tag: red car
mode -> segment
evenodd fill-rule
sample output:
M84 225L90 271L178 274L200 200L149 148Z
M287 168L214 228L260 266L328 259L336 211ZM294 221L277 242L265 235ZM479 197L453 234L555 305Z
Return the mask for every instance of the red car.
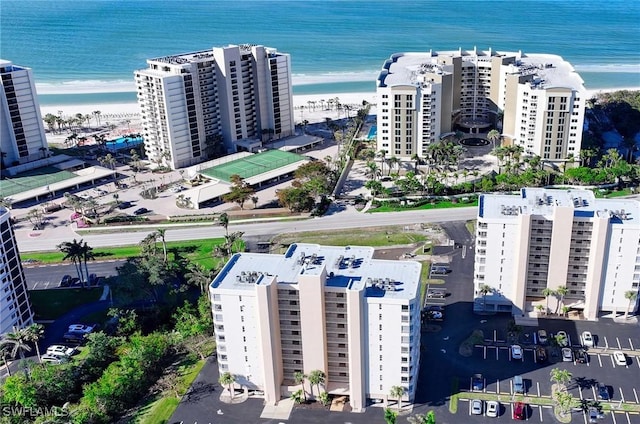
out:
M513 415L513 419L516 420L526 420L526 404L522 402L517 402L514 404Z

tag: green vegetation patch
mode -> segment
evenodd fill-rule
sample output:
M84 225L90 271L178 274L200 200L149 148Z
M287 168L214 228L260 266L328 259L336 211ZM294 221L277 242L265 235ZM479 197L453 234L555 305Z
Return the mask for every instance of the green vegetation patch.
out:
M439 209L454 208L478 206L478 200L476 198L466 202L456 202L449 200L444 200L433 203L429 202L425 203L407 206L403 206L398 203L386 202L375 208L370 209L368 212L374 213L377 212L395 212L413 210L422 210Z
M36 320L53 320L58 318L69 311L79 306L99 300L103 291L103 287L94 287L86 289L81 288L65 289L30 290L29 295L35 315Z
M462 342L460 347L459 352L461 356L468 357L472 356L475 344L482 344L484 340L484 335L482 330L476 329L472 333L469 337Z
M457 412L459 396L459 383L458 378L454 377L452 380L451 387L451 396L449 400L449 410L452 414L456 414Z
M407 232L400 227L372 227L374 228L345 230L326 232L312 232L292 233L280 235L273 239L273 243L287 246L293 243L316 243L325 245L340 246L358 245L378 247L396 245L403 245L426 241L426 236L422 234Z
M213 253L214 247L224 242L223 238L215 238L209 239L183 241L167 242L167 249L169 253L177 254L182 257L189 259L189 261L198 263L210 270L219 260L219 258L214 258ZM141 253L141 247L138 245L130 245L128 246L101 248L94 248L93 250L96 260L126 259L132 257L138 257ZM64 254L57 251L50 251L46 252L40 252L24 253L20 255L23 261L29 259L48 264L63 262ZM162 244L157 242L158 249L162 250ZM91 261L87 263L91 269Z

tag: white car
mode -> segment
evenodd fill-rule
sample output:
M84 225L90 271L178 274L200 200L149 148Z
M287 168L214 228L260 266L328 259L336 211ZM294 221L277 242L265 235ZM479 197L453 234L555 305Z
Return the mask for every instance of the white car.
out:
M41 356L41 362L45 363L50 363L58 365L61 364L65 363L69 361L69 358L66 356L58 356L47 354L45 354Z
M613 353L613 357L616 364L616 365L621 366L626 366L627 364L627 358L624 352L620 351L614 351Z
M46 353L47 355L60 356L71 356L76 352L76 348L69 347L62 345L52 345L47 348Z
M512 345L511 348L511 355L512 359L517 360L521 360L523 357L523 351L521 346L517 345Z
M584 331L581 336L582 340L582 345L585 347L593 347L594 345L594 340L592 334L588 331Z
M482 400L474 399L476 400L472 400L471 407L471 414L474 415L482 415L483 411L483 402Z
M489 417L497 417L499 413L500 409L500 405L499 402L495 401L488 401L486 405L486 415Z
M573 353L571 349L567 347L561 349L562 355L562 360L565 362L573 362Z
M95 325L94 325L73 324L68 327L68 331L66 332L73 333L90 333L94 330L95 326Z

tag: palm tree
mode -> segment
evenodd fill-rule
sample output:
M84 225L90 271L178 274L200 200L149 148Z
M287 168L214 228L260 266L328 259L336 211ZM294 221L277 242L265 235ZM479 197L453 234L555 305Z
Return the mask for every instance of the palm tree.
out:
M545 297L546 301L545 313L548 313L549 308L548 307L549 296L555 296L556 294L557 293L553 290L547 287L548 288L543 289L542 294Z
M10 349L8 345L4 345L0 344L0 357L2 357L3 363L7 372L8 376L12 376L11 371L7 361L7 356L10 356Z
M417 175L418 171L418 167L420 164L421 160L420 156L416 153L415 153L411 156L411 160L414 161L414 171Z
M492 287L486 284L484 284L480 286L479 291L483 298L483 311L486 311L486 295L492 292L493 291Z
M626 291L624 294L625 299L629 301L627 309L625 310L625 314L624 316L626 320L628 318L628 314L633 302L635 302L637 298L639 292L630 290L631 291Z
M80 259L84 265L86 280L81 280L84 286L85 281L88 283L89 274L87 262L89 260L94 260L95 256L93 253L93 247L88 246L87 242L82 243L81 239Z
M65 254L63 261L69 259L73 263L76 268L77 274L80 281L84 281L82 266L82 258L83 254L82 250L82 239L79 243L75 238L72 242L64 242L57 246L60 251Z
M234 394L233 385L235 382L235 376L229 372L226 372L219 376L218 382L222 385L226 385L229 391L231 397L233 400Z
M539 312L541 312L546 308L542 305L537 305L536 308L538 311Z
M392 156L392 157L388 159L389 171L390 172L395 168L397 167L398 169L399 170L401 162L399 158L395 156Z
M377 154L377 156L381 158L381 174L384 174L383 169L384 169L384 165L386 161L386 155L388 152L387 150L381 149Z
M207 293L207 285L212 282L213 279L216 272L216 269L208 271L201 265L192 261L187 268L187 273L185 274L185 278L188 284L195 286L200 288L201 294Z
M301 404L303 401L303 390L297 390L297 391L292 393L291 398L294 402L296 404ZM306 398L304 401L306 402Z
M157 229L156 231L157 237L159 237L161 241L163 250L163 260L166 264L167 262L167 246L165 238L166 229Z
M487 135L487 140L488 140L493 143L493 147L495 150L496 146L496 142L500 140L501 139L501 135L500 132L494 129L493 128Z
M566 286L560 286L556 289L555 294L557 296L559 296L559 300L555 313L557 314L558 311L561 304L563 305L564 303L564 299L565 295L569 292Z
M224 227L225 231L225 236L228 236L228 232L229 218L227 214L228 213L221 213L218 218L218 225Z
M318 387L318 394L319 392L319 386L325 382L326 378L325 374L323 371L319 370L313 370L308 376L308 380L310 384L311 388L311 394L313 397L313 387L314 385Z
M31 352L30 341L30 331L26 328L20 329L16 327L13 327L13 332L6 333L3 340L0 342L0 346L10 346L10 355L14 360L18 355L21 359L25 359L25 352Z
M294 378L295 384L297 384L301 385L301 391L304 397L304 401L306 402L307 400L306 395L306 391L304 387L304 383L307 376L302 372L296 371L294 374Z
M397 386L392 386L390 392L390 396L398 400L397 406L398 410L400 410L402 405L402 396L403 396L405 392L405 388L403 386L399 386L395 385Z
M550 382L556 383L560 385L564 385L572 379L572 374L568 370L557 368L555 368L550 371Z
M381 176L381 170L375 162L368 162L367 161L366 166L365 174L370 180L375 181Z
M39 361L41 361L41 357L38 342L42 337L44 333L44 326L40 324L33 324L26 328L27 332L27 340L34 343L36 350L37 356Z

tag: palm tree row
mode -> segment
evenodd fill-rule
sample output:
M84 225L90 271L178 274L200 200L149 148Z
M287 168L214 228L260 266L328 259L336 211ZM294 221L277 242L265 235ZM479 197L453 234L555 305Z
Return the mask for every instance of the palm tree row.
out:
M72 242L64 242L57 246L60 251L65 254L62 261L70 260L75 266L79 280L83 285L88 282L88 278L89 274L87 262L90 260L96 259L92 251L94 249L81 239L78 241L74 238Z

